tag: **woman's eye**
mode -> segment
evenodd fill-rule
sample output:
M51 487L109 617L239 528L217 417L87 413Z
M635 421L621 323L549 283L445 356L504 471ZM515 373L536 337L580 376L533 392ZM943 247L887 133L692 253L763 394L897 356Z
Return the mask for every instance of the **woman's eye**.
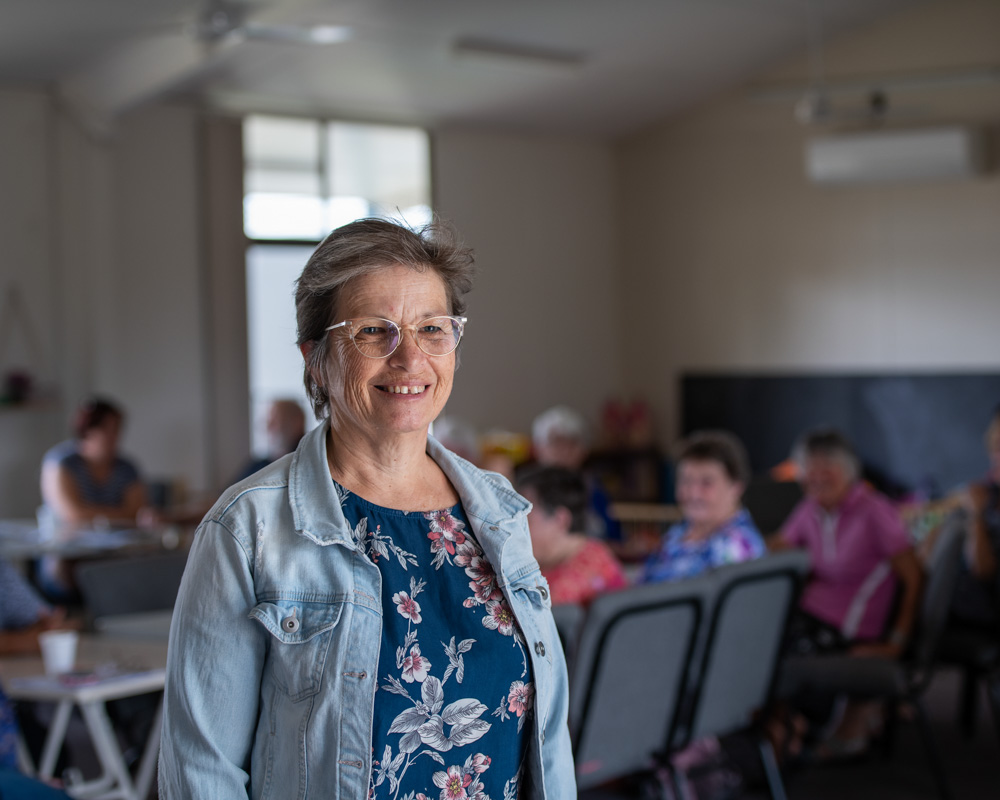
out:
M366 326L359 329L359 334L367 336L383 335L387 332L385 328L376 326Z
M435 325L424 325L420 330L421 333L434 334L440 333L443 329L439 326Z

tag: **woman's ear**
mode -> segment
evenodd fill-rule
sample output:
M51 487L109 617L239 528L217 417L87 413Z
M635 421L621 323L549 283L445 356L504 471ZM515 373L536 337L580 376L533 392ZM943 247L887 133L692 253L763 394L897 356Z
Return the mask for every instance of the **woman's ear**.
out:
M299 350L303 357L305 365L314 384L320 387L325 387L325 383L322 376L321 371L314 368L311 362L312 355L317 343L313 340L309 340L299 345Z

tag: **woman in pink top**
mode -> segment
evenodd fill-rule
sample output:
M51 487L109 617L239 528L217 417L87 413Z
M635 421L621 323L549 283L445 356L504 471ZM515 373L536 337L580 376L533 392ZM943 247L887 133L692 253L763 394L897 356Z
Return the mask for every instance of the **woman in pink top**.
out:
M588 497L586 486L578 473L559 467L536 467L519 476L517 490L534 505L528 518L533 552L548 583L552 604L578 603L586 606L597 594L626 587L627 580L620 564L607 546L602 542L579 533L583 529Z
M792 513L772 544L773 548L802 547L810 553L813 573L802 595L799 615L791 625L790 651L802 653L842 650L856 656L894 658L901 656L913 629L921 593L922 570L899 515L887 499L860 481L860 463L849 441L837 431L821 430L806 435L797 446L806 497ZM860 704L850 704L836 733L823 749L830 755L858 752L866 746L873 708ZM898 593L895 617L888 618Z
M807 548L812 559L812 575L799 603L803 612L839 638L854 654L899 657L909 639L920 598L922 571L900 517L888 500L859 480L859 462L849 442L837 431L823 430L806 435L799 447L806 496L793 512L778 535L777 546ZM896 615L890 625L889 615L898 588L902 590Z

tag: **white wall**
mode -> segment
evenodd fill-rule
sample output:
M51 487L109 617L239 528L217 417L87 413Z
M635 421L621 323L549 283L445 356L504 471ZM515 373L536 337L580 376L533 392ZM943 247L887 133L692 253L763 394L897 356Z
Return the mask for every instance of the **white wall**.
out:
M206 333L209 296L202 239L205 222L201 199L205 175L200 159L200 114L181 107L153 107L123 120L112 140L92 141L40 91L0 92L0 239L5 245L0 265L0 287L18 285L39 340L38 354L27 352L20 336L0 353L0 373L31 360L30 367L50 393L26 408L0 409L0 517L32 515L39 502L38 471L43 451L67 434L72 408L89 393L108 394L122 403L128 415L123 446L150 479L183 479L191 490L209 488L212 447L208 426L212 380L206 353L211 339Z
M977 180L890 187L819 188L805 182L801 149L808 134L792 120L791 106L757 101L749 89L717 101L624 143L621 149L625 301L632 312L626 326L646 348L625 348L625 371L632 389L646 388L668 435L678 430L678 377L684 370L996 370L1000 365L1000 314L996 313L1000 290L1000 179L995 172ZM942 64L980 64L1000 61L1000 37L983 35L982 30L1000 30L1000 4L971 0L924 8L831 44L827 56L832 74L871 74L891 67L926 70ZM910 93L897 96L899 105L934 110L930 119L997 125L1000 120L1000 84ZM803 62L776 69L771 78L802 78L807 72Z
M453 394L446 412L468 420L481 430L492 427L527 432L534 416L554 404L568 403L595 421L601 403L620 390L623 376L619 359L617 223L615 201L615 165L609 145L571 139L494 134L463 130L445 130L434 135L435 202L437 210L452 222L476 252L479 274L468 300L469 323Z
M48 158L52 132L49 105L45 97L34 92L0 91L0 263L0 382L9 370L28 370L41 388L51 390L57 381L56 337L52 326L55 288L53 269L54 251L52 233L56 217L52 183L53 175ZM0 406L0 516L34 516L38 493L38 465L45 450L59 434L60 410L57 403L50 398L25 407ZM20 298L18 311L7 305L12 291Z

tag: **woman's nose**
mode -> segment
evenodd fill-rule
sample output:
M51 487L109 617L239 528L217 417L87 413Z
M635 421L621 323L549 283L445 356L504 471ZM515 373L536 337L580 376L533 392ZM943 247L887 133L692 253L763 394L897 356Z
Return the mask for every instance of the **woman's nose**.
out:
M412 363L425 357L424 353L417 344L416 331L412 329L402 329L400 336L400 340L396 349L392 354L390 359L395 363Z

